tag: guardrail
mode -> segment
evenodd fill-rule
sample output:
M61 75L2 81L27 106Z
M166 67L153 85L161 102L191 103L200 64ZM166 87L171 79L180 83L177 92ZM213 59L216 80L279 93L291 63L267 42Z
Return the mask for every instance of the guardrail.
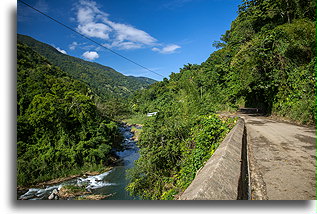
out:
M197 174L191 185L187 188L179 198L179 200L235 200L239 199L245 200L249 199L248 165L247 152L247 147L245 123L243 119L239 118L235 127L231 130L215 152L202 169Z

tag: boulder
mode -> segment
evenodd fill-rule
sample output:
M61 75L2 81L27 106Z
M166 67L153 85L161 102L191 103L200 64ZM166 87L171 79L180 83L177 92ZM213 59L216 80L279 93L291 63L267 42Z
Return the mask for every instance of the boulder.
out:
M58 200L59 198L58 194L58 190L56 189L54 189L48 198L48 200Z

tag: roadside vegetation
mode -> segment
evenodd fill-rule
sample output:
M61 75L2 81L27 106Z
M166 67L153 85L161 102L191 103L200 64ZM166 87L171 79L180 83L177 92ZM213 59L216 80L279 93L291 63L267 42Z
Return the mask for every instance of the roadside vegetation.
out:
M223 138L234 124L235 118L221 118L216 112L223 111L235 111L240 107L251 107L260 109L261 113L287 118L302 124L314 125L316 109L315 104L315 59L316 53L315 10L316 2L312 0L307 1L295 0L243 0L238 9L238 17L231 23L231 28L222 35L221 40L214 42L213 46L219 49L211 54L207 60L199 65L195 64L188 64L181 68L179 73L171 73L170 78L153 84L150 88L142 90L135 94L131 101L135 114L145 114L149 112L158 112L157 116L152 116L146 121L138 144L140 148L140 157L135 166L129 173L131 181L127 189L133 194L145 199L175 199L189 185L194 178L196 173L213 153Z
M169 78L159 82L146 78L123 77L107 67L62 55L49 47L39 43L33 47L17 42L17 182L20 187L86 171L99 171L111 162L111 150L119 146L122 138L118 130L118 120L135 126L132 131L137 132L140 157L128 172L130 183L127 187L131 194L144 199L169 200L177 198L190 184L198 171L212 155L226 135L236 123L237 118L222 116L221 111L234 112L240 107L251 107L260 109L264 114L282 117L297 121L302 124L315 125L316 119L315 88L316 84L315 71L316 48L315 15L316 0L243 0L238 9L238 17L231 23L231 28L224 33L220 40L212 43L218 50L212 53L206 61L200 64L187 64L177 73L172 73ZM32 45L35 41L20 34L19 38ZM101 82L109 76L113 78L104 84ZM44 57L33 49L43 50ZM158 112L150 117L145 116L150 112ZM142 125L142 132L135 125ZM122 80L121 86L115 83ZM76 71L80 68L83 73Z

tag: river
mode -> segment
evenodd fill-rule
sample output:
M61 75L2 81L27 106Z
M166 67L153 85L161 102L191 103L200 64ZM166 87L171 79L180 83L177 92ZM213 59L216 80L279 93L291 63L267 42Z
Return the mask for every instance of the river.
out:
M85 185L87 190L93 194L106 195L111 195L103 200L138 200L138 198L130 196L129 193L125 189L125 188L129 182L126 177L126 170L132 168L134 165L134 161L139 158L139 149L136 144L136 142L132 139L133 135L131 132L131 127L125 125L120 127L120 131L124 137L122 144L124 149L121 151L116 151L117 156L119 156L120 160L117 165L112 168L111 170L101 174L93 176L82 177L78 177L55 185L47 186L44 188L32 188L22 194L18 194L18 199L23 200L46 200L54 189L60 189L62 186L71 184L72 185L82 186Z

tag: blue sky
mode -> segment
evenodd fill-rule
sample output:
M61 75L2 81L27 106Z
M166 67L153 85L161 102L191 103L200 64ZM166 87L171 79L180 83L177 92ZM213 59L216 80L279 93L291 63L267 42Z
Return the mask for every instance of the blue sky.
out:
M242 0L132 0L62 0L49 1L45 0L25 0L25 2L53 17L99 43L140 64L166 77L182 68L185 63L199 64L206 60L215 49L212 45L213 41L217 41L230 27L231 22L236 18L238 6ZM20 3L18 3L18 33L24 34L51 45L66 54L109 66L126 75L145 76L162 81L162 77L141 68L96 45L84 38L45 17Z

